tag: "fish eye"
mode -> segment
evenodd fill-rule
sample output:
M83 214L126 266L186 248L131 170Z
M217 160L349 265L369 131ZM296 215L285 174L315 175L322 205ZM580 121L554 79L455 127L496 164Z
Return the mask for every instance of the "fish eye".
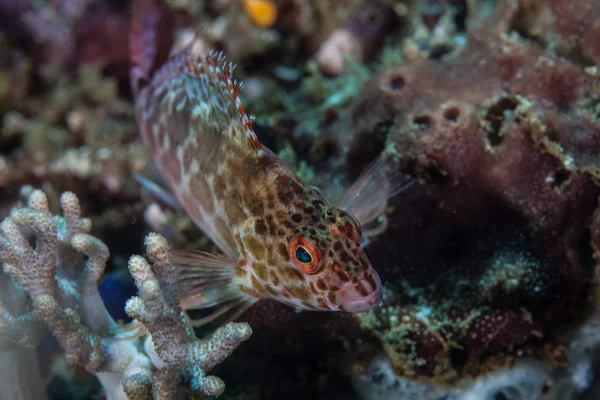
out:
M296 259L305 264L309 264L313 261L313 257L312 256L306 248L302 246L298 246L295 253Z
M289 249L290 258L299 269L307 273L317 273L321 268L321 256L319 250L313 242L302 236L295 236L290 240Z

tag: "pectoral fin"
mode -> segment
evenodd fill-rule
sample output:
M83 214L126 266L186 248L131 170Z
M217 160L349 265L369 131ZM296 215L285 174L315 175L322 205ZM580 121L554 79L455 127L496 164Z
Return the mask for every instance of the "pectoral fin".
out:
M364 171L350 188L340 202L340 207L355 217L361 224L364 236L374 236L384 232L387 225L385 211L389 199L410 187L413 183L412 177L400 171L397 160L393 157L382 154Z

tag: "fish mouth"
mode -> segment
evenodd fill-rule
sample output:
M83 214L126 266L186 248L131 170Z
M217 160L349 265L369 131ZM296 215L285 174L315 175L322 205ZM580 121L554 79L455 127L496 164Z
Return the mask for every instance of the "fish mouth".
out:
M361 284L366 281L369 282L374 282L374 287L372 288L370 293L365 296L361 295L358 291L353 291L346 296L347 300L342 303L338 308L342 311L353 313L359 313L369 311L382 302L382 293L380 279L377 273L374 270L370 275L371 279L367 279L369 276L358 283Z
M376 306L381 303L382 299L382 294L381 289L377 289L376 291L372 293L367 297L357 301L348 303L344 305L344 311L352 313L357 313L366 312L372 309Z

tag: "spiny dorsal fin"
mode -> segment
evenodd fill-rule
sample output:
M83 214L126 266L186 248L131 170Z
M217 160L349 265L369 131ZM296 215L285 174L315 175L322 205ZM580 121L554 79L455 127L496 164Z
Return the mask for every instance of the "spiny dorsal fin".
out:
M183 74L195 80L198 85L194 88L190 87L186 88L188 96L199 96L205 103L210 103L210 107L226 114L241 127L248 142L255 150L262 151L262 145L252 128L254 117L246 113L239 95L243 86L242 82L233 79L232 75L235 65L231 62L227 62L223 53L211 50L199 55L192 54L193 42L182 51L172 56L169 60L153 77L150 86L156 88L165 85L178 85L172 81Z

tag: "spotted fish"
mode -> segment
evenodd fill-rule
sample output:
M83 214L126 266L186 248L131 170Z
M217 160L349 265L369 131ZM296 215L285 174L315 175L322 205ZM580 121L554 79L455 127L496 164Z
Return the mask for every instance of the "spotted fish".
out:
M136 5L130 41L132 65L131 80L135 98L136 118L144 141L166 184L176 200L195 223L221 250L222 256L200 252L174 252L173 262L179 267L178 288L182 306L187 309L214 309L201 323L222 315L234 318L259 299L270 298L299 309L362 312L375 307L382 299L381 282L361 246L366 235L380 233L388 198L402 191L411 181L389 162L380 158L358 180L336 206L330 203L318 189L305 183L274 153L262 145L252 128L252 118L246 114L239 96L242 85L232 79L233 64L226 62L222 54L212 51L196 56L189 48L173 56L153 74L151 70L156 51L152 43L156 36L157 11L152 2L143 0ZM375 224L373 229L360 229Z

